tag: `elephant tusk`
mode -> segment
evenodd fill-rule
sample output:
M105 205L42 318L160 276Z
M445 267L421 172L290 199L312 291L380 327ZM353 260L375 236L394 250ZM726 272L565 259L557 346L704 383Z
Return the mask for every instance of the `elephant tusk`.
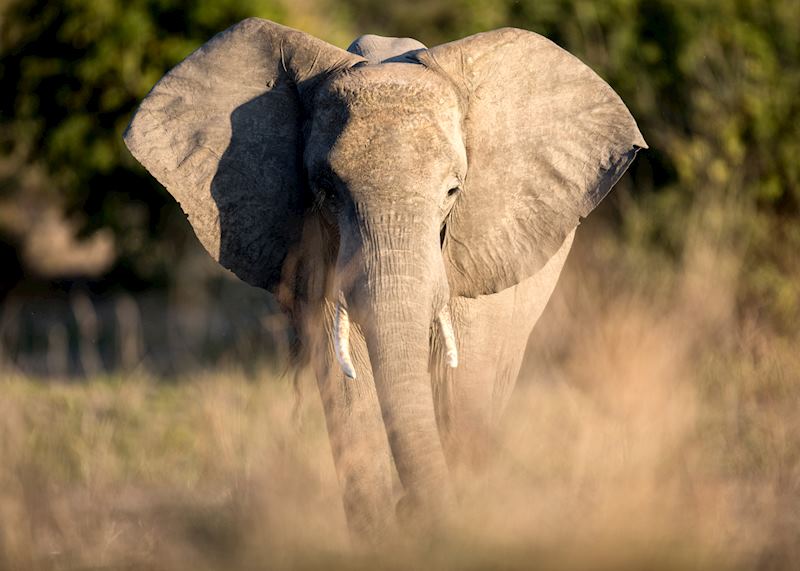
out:
M356 378L355 368L352 361L350 353L350 322L348 312L340 300L336 305L335 321L334 326L334 335L335 353L342 370L346 376L352 379Z
M445 352L446 362L449 367L454 368L458 367L458 352L449 307L445 306L439 313L437 317L441 331L445 346Z

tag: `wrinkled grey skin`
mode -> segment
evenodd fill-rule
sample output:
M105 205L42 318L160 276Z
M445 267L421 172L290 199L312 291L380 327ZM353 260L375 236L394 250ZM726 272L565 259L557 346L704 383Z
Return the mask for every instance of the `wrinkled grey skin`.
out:
M450 471L462 465L480 466L486 459L493 426L506 405L520 367L525 344L556 283L579 221L605 196L645 143L632 117L612 89L578 60L535 33L510 28L486 33L429 49L414 40L363 36L347 52L300 32L264 20L248 19L213 38L166 75L141 104L124 138L133 155L179 200L201 242L215 259L248 283L274 292L305 342L301 357L309 360L317 376L350 527L362 538L381 537L395 526L394 468L404 489L399 512L436 514L452 500ZM348 310L352 326L349 339L355 378L345 377L334 355L333 336L337 300ZM460 362L456 369L445 365L443 338L435 319L444 307L451 312Z

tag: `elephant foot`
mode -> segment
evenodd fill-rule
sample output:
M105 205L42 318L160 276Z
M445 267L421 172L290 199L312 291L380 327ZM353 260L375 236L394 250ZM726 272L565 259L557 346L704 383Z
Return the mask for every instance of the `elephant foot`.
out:
M412 500L409 495L405 495L396 503L396 515L398 523L401 529L408 530L413 529L413 522L417 510Z
M410 493L403 495L397 503L395 511L399 528L407 532L418 532L422 529L427 530L440 527L443 523L455 502L453 495L449 489L432 496L422 496Z

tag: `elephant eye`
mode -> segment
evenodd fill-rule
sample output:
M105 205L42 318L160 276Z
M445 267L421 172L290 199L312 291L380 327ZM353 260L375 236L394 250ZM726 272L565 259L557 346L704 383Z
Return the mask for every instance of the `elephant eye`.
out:
M449 189L447 194L449 198L457 194L460 190L460 188L458 187L454 187Z
M313 181L313 199L314 207L322 211L327 211L334 214L338 213L338 206L337 193L334 186L331 181L325 178L318 178Z
M330 201L336 198L336 191L334 186L331 181L325 178L315 180L315 185L319 200L324 201Z

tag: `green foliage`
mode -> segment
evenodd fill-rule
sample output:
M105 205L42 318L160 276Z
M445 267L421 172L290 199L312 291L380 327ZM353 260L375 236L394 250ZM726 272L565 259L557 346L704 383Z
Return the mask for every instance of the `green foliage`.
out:
M615 194L627 207L613 213L620 238L630 246L678 261L686 247L689 221L720 205L737 214L708 224L722 241L742 253L745 279L740 294L750 308L779 316L787 325L800 316L800 267L794 254L800 246L796 222L800 209L800 67L800 1L791 0L413 0L392 3L363 0L285 2L281 0L229 0L199 3L176 0L67 0L56 3L40 0L11 0L0 8L0 69L4 88L0 94L0 150L4 155L23 154L25 165L41 165L49 176L48 192L69 211L86 214L86 231L106 226L115 232L119 258L115 278L129 285L139 280L169 282L169 266L187 231L174 204L127 154L120 137L134 107L164 72L214 33L247 16L256 15L299 27L342 45L359 32L411 36L433 45L480 31L509 25L538 31L579 56L608 80L630 107L650 145ZM0 185L0 193L11 192L20 185L12 178Z

